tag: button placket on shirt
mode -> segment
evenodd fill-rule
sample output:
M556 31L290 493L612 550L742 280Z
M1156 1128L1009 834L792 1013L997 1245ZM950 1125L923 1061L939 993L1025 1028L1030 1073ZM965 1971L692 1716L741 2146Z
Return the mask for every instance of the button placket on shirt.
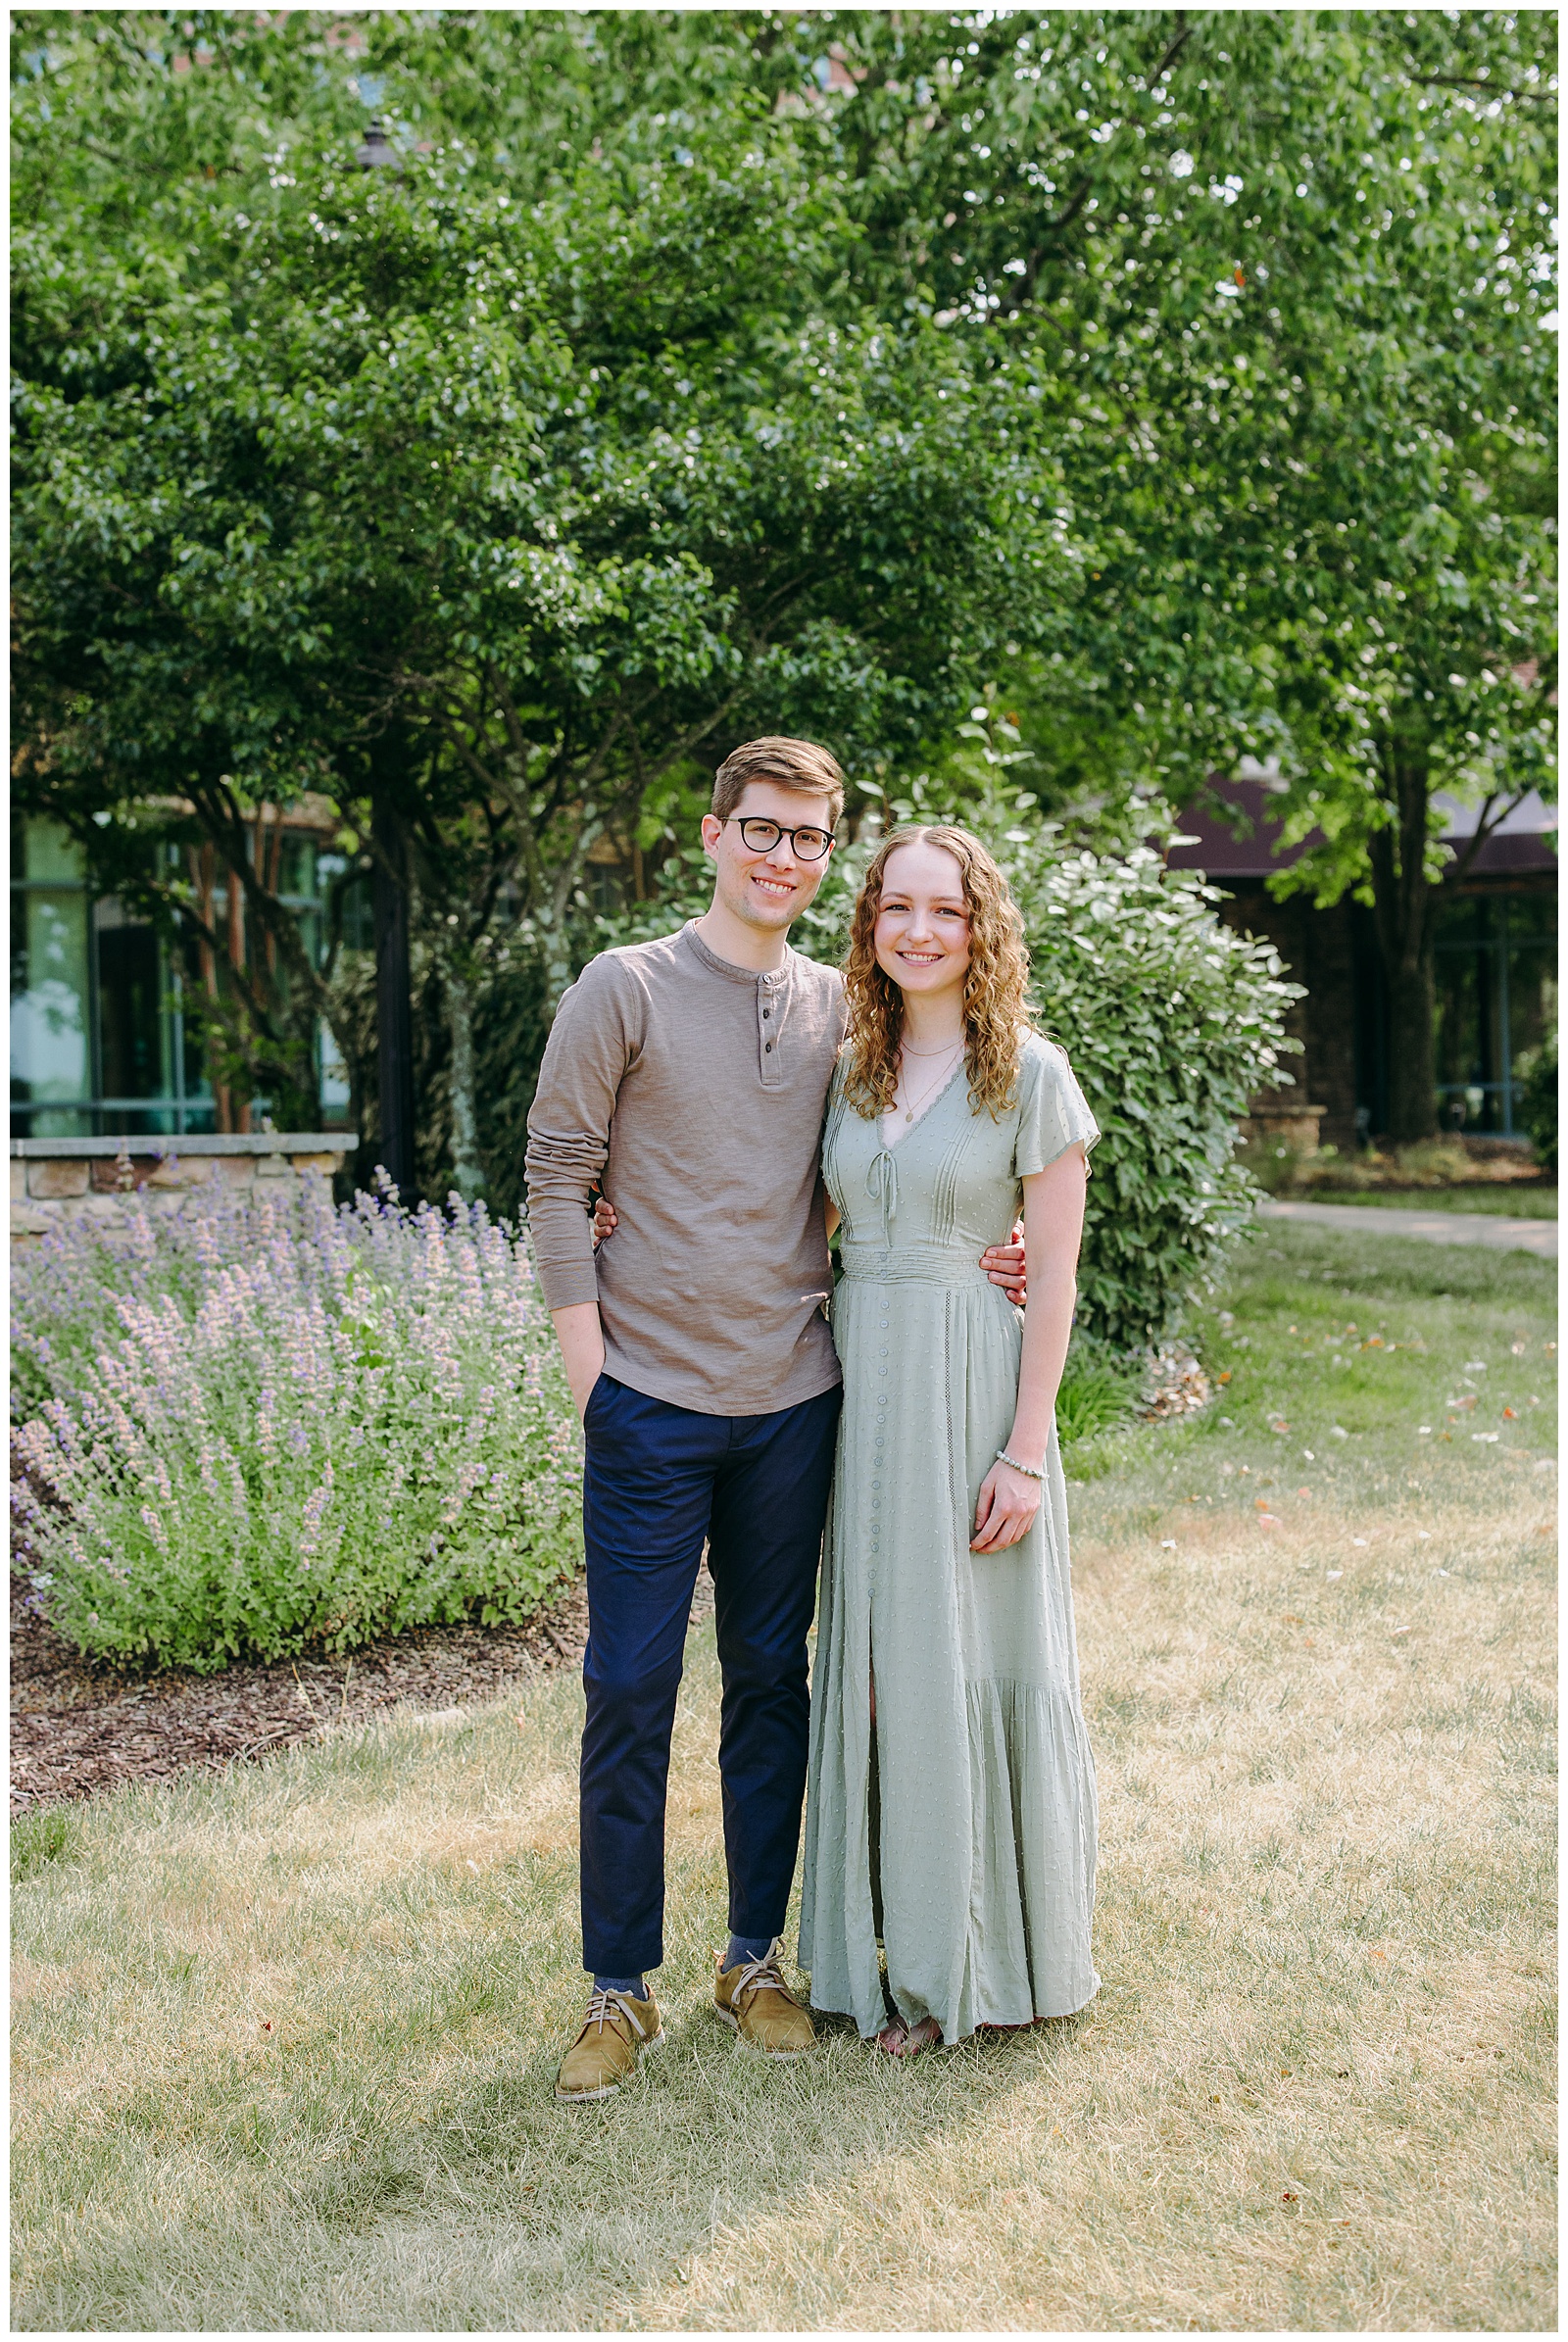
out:
M784 976L777 974L761 976L758 982L758 1021L760 1079L765 1086L779 1086L782 1079L780 1043L785 1009Z

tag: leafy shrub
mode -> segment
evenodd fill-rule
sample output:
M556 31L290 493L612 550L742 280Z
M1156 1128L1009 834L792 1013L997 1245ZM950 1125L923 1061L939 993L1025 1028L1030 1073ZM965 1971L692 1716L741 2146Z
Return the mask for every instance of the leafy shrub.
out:
M1250 1221L1256 1190L1235 1155L1237 1125L1254 1092L1285 1080L1280 1053L1298 1047L1284 1035L1284 1012L1300 988L1288 984L1273 947L1237 933L1217 916L1218 892L1195 873L1170 870L1151 846L1117 858L1056 854L1050 826L1004 836L1002 855L1023 914L1032 952L1034 993L1045 1029L1064 1047L1102 1131L1086 1209L1080 1313L1085 1326L1121 1344L1160 1339L1214 1278L1233 1240Z
M1557 1165L1558 1117L1558 1040L1554 1032L1538 1048L1521 1055L1517 1069L1525 1084L1519 1102L1519 1119L1532 1140L1537 1158L1544 1169L1555 1172Z
M548 1316L536 1293L526 1246L482 1211L404 1211L368 1196L335 1210L322 1183L307 1181L168 1211L136 1203L115 1224L75 1218L52 1232L12 1272L18 1390L42 1406L18 1436L27 1472L17 1499L38 1566L33 1580L48 1617L84 1651L211 1673L241 1653L274 1659L310 1646L342 1651L387 1630L476 1616L487 1624L523 1617L577 1560L581 1443Z
M1123 1429L1135 1419L1139 1394L1140 1375L1138 1359L1116 1353L1080 1330L1075 1331L1055 1401L1055 1417L1062 1455L1108 1432Z
M1250 1221L1256 1187L1236 1156L1237 1126L1253 1093L1289 1080L1279 1056L1301 1046L1284 1034L1284 1009L1302 988L1286 982L1273 946L1237 934L1216 913L1220 893L1195 873L1171 870L1150 845L1117 856L1063 850L1058 826L1033 818L1027 798L994 802L984 818L966 805L960 817L985 840L1008 875L1027 927L1039 1022L1064 1048L1103 1135L1093 1155L1080 1280L1079 1323L1118 1347L1159 1340L1215 1275L1232 1241ZM871 849L869 838L838 854L813 905L792 931L792 942L810 957L841 959L851 906ZM613 944L667 931L705 906L711 890L704 866L688 856L674 864L665 896L620 921L601 921L604 941ZM955 816L918 789L894 806L896 817L934 821Z

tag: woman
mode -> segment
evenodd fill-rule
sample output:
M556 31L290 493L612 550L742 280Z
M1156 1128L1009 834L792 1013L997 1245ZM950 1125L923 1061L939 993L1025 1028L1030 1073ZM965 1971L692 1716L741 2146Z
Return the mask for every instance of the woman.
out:
M1064 1488L1053 1412L1071 1327L1089 1148L1099 1133L1063 1055L1027 1026L1022 927L1003 875L977 839L944 825L896 832L874 854L855 911L846 976L849 1035L828 1100L823 1175L842 1233L843 1275L832 1310L846 1391L818 1616L800 1959L816 2008L852 2014L863 2035L894 2055L1079 2010L1098 1988L1089 1943L1096 1853L1096 1781L1078 1691ZM1005 1240L1021 1192L1031 1296L1023 1319L974 1265L985 1244Z

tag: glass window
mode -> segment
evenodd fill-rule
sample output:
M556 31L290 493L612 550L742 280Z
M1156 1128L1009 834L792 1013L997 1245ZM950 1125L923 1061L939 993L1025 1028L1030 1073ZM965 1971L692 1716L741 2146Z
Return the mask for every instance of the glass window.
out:
M165 1027L162 954L155 930L130 920L117 901L104 899L93 905L100 1010L100 1041L103 1096L107 1101L128 1101L166 1098L172 1086Z
M1440 1119L1445 1128L1478 1134L1514 1135L1517 1059L1556 1026L1556 904L1554 891L1544 890L1479 893L1454 899L1440 911L1436 938L1437 1059Z
M34 816L17 816L13 823L12 1018L11 1035L14 1128L19 1135L74 1136L213 1131L217 1113L202 1044L205 1017L192 1014L206 988L201 948L193 935L167 939L113 898L93 898L87 886L84 857L64 829ZM279 892L299 913L303 942L318 965L322 950L318 883L347 866L319 854L318 837L288 830L277 840ZM346 1073L329 1050L322 1065L324 1098L348 1102Z
M314 902L317 898L317 841L313 836L286 830L278 844L277 890L279 897Z
M29 1135L79 1135L84 1127L80 1106L92 1094L91 1035L92 1027L88 940L88 903L80 853L58 825L33 818L18 823L13 844L11 1070L15 1105L32 1109L18 1116L21 1129ZM40 1111L55 1101L77 1101L78 1111Z

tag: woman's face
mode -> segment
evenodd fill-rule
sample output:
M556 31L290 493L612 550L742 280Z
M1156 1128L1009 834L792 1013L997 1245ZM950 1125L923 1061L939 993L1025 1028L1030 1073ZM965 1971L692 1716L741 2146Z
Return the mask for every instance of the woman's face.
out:
M960 1002L970 956L970 921L960 866L952 853L925 840L896 848L884 866L881 896L873 936L876 963L906 994L929 997L956 993Z

